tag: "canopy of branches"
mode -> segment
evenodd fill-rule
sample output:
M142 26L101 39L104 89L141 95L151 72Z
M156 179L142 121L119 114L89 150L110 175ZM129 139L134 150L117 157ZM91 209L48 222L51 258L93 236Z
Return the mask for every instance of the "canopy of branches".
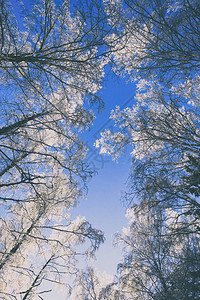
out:
M69 290L68 274L76 275L75 288L70 295L76 299L152 299L156 300L173 299L199 299L200 291L198 286L200 278L199 248L200 220L200 74L200 3L196 0L111 0L99 1L91 0L77 1L75 6L69 1L38 0L30 4L19 2L12 4L6 0L0 0L0 107L1 111L0 128L0 268L1 274L0 299L43 299L43 294L49 292L44 286L47 282L58 286L62 284ZM92 256L104 240L103 232L92 227L84 218L71 219L70 212L84 194L83 187L92 173L86 161L87 149L79 134L91 126L94 116L94 103L101 109L104 104L98 96L109 64L115 74L136 82L137 90L133 106L123 109L117 108L111 112L111 117L116 126L114 131L106 130L96 142L102 155L109 154L116 160L127 146L131 147L132 162L127 190L124 196L129 207L128 213L130 220L129 227L116 236L116 243L124 246L124 257L118 268L118 277L105 281L96 270L89 268L85 271L77 271L77 255Z

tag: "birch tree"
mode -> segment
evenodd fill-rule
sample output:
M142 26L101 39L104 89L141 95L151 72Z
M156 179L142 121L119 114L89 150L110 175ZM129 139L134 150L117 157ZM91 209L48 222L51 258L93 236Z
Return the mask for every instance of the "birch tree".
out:
M117 236L117 243L121 243L124 247L124 260L119 264L118 269L120 273L119 278L119 283L124 293L128 294L128 299L163 299L198 299L200 294L198 285L199 279L199 245L199 237L196 235L185 236L184 234L177 236L173 235L170 227L173 226L173 216L177 212L170 209L165 212L157 208L151 211L147 210L137 211L137 208L133 209L129 209L127 215L130 221L128 228L124 228L122 234Z
M1 83L0 160L0 203L1 207L0 222L0 268L1 274L0 295L1 299L42 299L42 295L49 291L42 285L43 281L67 286L66 274L74 274L76 270L76 260L81 254L85 256L93 255L95 251L104 240L103 233L95 229L82 217L73 220L70 215L70 211L78 202L83 195L83 187L92 173L85 160L87 150L78 134L90 126L93 119L93 113L90 107L92 103L97 103L101 108L102 104L96 93L100 89L104 71L104 67L107 62L106 49L100 50L99 46L103 44L103 37L106 33L105 24L105 17L101 8L97 3L85 1L84 10L71 9L69 1L62 1L58 3L51 0L36 1L29 8L18 1L13 8L9 2L2 0L0 4L0 71ZM84 249L80 250L80 245L87 241Z
M121 50L114 53L113 58L116 63L115 68L119 74L129 74L133 78L138 78L141 74L142 78L151 76L153 74L164 81L170 81L174 78L183 79L189 77L193 78L194 74L199 73L199 33L200 11L199 1L193 0L180 0L176 1L172 0L128 0L116 1L109 0L105 1L110 22L117 24L116 29L114 34L119 37L119 43L114 43L117 51L120 42L125 45Z
M118 241L124 245L124 260L119 266L121 277L119 283L124 293L129 294L130 299L199 299L198 283L199 279L199 157L200 150L199 119L199 61L198 57L199 33L199 2L194 0L178 1L131 1L109 1L105 1L110 24L117 24L114 33L115 41L112 45L117 50L113 53L114 71L121 76L137 82L137 91L134 105L123 110L118 107L110 113L115 124L114 131L104 130L96 144L102 155L109 154L116 160L126 148L130 149L132 160L128 188L124 196L130 211L132 220L128 229L124 229L124 233L120 235ZM119 48L121 42L123 47Z
M105 272L101 273L95 268L90 266L86 270L82 271L79 272L76 277L73 288L72 287L72 292L69 298L71 300L104 300L108 299L113 300L124 300L126 299L125 294L120 288L117 284L117 283L116 279L114 282L114 276L109 275Z
M137 104L132 107L121 110L118 106L111 116L118 127L115 132L105 131L97 142L97 146L101 147L100 153L105 154L110 154L116 159L127 145L131 145L132 149L131 154L133 160L131 173L129 179L129 188L126 195L129 204L133 203L136 198L140 201L141 205L147 205L154 206L162 203L164 209L168 207L173 207L182 211L184 206L186 212L194 213L194 221L199 212L199 195L190 192L194 182L190 182L190 189L184 178L192 176L188 169L191 164L191 158L195 160L199 161L199 108L193 104L198 102L198 89L196 89L196 95L193 94L192 102L185 84L170 89L165 87L157 82L141 81L138 86L138 92L136 96ZM199 186L198 181L195 185ZM198 166L196 172L198 175Z

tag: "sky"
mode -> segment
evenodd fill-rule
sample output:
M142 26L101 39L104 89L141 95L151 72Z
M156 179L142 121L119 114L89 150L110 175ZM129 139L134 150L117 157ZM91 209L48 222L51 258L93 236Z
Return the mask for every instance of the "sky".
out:
M122 258L121 249L113 246L113 234L117 232L121 232L122 228L128 226L128 221L125 216L126 210L126 206L121 200L121 192L125 191L131 161L129 153L125 153L119 160L118 163L112 161L111 157L99 155L98 149L95 149L94 144L96 138L100 137L100 132L107 128L112 129L113 123L109 118L111 109L115 109L116 105L123 107L131 106L134 102L135 87L133 83L126 83L126 81L122 79L118 80L112 78L106 82L105 86L102 90L100 95L105 103L105 108L103 112L99 114L96 114L96 118L92 127L91 130L84 134L84 139L89 148L88 153L88 161L91 166L95 168L98 173L92 178L88 184L88 188L87 199L82 199L77 207L72 211L72 215L74 218L79 215L86 217L86 220L90 222L92 226L103 231L105 235L106 240L105 242L96 253L96 259L93 264L101 272L105 272L111 275L116 274L117 265ZM61 295L59 291L55 290L51 293L45 295L43 300L52 300L56 299L63 300L67 299L65 295Z
M133 104L135 91L135 88L133 84L126 84L125 80L118 80L110 79L102 90L101 96L105 104L105 109L101 114L96 115L96 119L90 132L86 135L89 148L89 161L97 170L98 174L92 178L88 185L88 191L87 200L83 200L74 212L76 214L84 215L89 222L95 227L102 230L105 234L106 238L106 242L102 245L97 253L97 259L95 264L101 272L105 271L112 275L116 271L116 267L119 262L119 251L115 248L112 247L112 236L116 231L120 231L122 227L127 225L127 219L125 218L126 206L120 201L121 197L121 192L125 190L130 164L130 156L127 152L119 159L118 163L112 161L111 157L100 155L99 150L94 147L95 140L100 137L100 132L101 132L108 128L112 131L113 123L110 119L110 112L118 105L121 107L126 107Z

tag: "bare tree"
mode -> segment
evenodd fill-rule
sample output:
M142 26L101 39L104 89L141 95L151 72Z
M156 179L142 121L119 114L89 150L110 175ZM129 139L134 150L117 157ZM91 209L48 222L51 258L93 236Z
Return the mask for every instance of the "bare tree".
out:
M29 9L18 1L14 10L9 2L2 0L0 4L0 61L1 95L0 106L1 110L0 133L0 203L1 207L0 222L0 233L1 237L0 248L0 267L1 273L0 298L8 299L41 299L45 289L41 285L43 281L59 284L65 284L67 274L75 272L76 257L81 254L79 246L87 240L91 242L82 252L83 255L93 255L95 251L104 240L102 232L93 228L84 218L71 219L70 211L78 202L83 193L82 186L92 174L85 160L86 148L77 133L89 127L93 118L93 113L88 107L88 102L102 104L96 93L100 89L103 76L103 70L107 61L106 54L106 43L103 50L98 49L103 45L103 37L106 33L105 22L105 15L99 3L85 1L84 11L71 9L69 1L63 1L58 5L53 0L36 1Z
M120 43L123 42L125 46L121 51L117 52L118 43L116 43L116 54L113 55L116 62L116 69L120 72L134 76L137 78L139 73L144 78L153 74L165 80L171 80L175 77L184 79L189 76L193 77L196 72L199 73L199 48L200 42L199 38L200 10L199 1L193 0L182 0L178 1L168 0L125 0L123 1L106 1L108 15L112 22L118 23L116 35L118 36Z
M112 300L120 300L127 299L124 293L117 284L117 280L115 283L113 280L113 276L110 276L104 272L104 273L101 274L96 268L91 267L87 267L86 271L81 271L77 274L76 278L71 294L69 298L71 300L79 299L82 300L104 300L108 299Z
M199 212L200 207L199 200L199 152L200 148L199 123L199 81L198 76L183 83L178 82L172 87L157 80L152 76L151 80L142 79L138 82L136 98L136 102L133 106L122 110L118 107L110 114L116 125L115 131L105 130L97 142L97 147L100 147L100 153L112 155L116 160L126 147L131 148L132 162L128 190L125 194L126 202L130 208L129 212L131 217L130 225L118 239L124 246L124 261L118 266L121 274L119 283L123 292L130 295L130 299L198 299L200 294L198 287L199 275Z
M120 276L119 283L123 291L129 295L130 299L180 299L198 299L200 292L198 287L199 275L199 238L194 235L189 237L182 235L174 237L171 233L170 226L171 220L173 223L172 211L164 212L158 208L151 211L145 210L138 212L135 209L129 210L130 224L128 228L124 230L123 234L117 236L117 242L123 244L124 248L124 261L118 265Z
M168 207L173 207L182 212L183 206L185 209L185 213L190 213L197 222L197 231L198 229L199 196L191 193L192 191L193 181L188 182L190 177L188 168L191 164L190 157L194 160L199 160L199 108L187 103L189 100L184 93L185 85L183 85L181 90L168 89L158 83L148 82L137 94L138 103L130 108L121 111L119 107L112 113L112 117L118 126L118 130L114 132L105 131L97 143L101 148L101 152L111 154L116 159L120 153L127 145L131 145L132 149L131 153L133 161L131 173L129 179L129 188L125 196L129 204L133 203L136 198L141 201L141 205L147 205L154 206L162 204L164 209ZM196 186L200 185L197 181ZM198 93L196 89L197 95L198 99ZM188 179L186 184L186 177Z
M102 154L110 154L114 159L118 159L119 155L128 146L131 151L132 162L128 190L125 195L133 219L129 227L119 238L124 245L125 260L118 266L121 273L120 282L123 292L130 295L130 299L198 299L200 294L198 289L199 273L199 218L200 214L199 191L200 186L199 173L200 140L199 129L200 122L199 115L199 22L200 10L199 1L191 0L170 1L160 0L150 1L142 0L108 1L106 3L106 9L111 24L117 24L113 33L115 40L111 40L111 45L116 48L113 53L114 71L120 75L127 75L130 80L137 80L137 93L135 99L136 104L123 110L118 107L111 113L111 117L117 126L113 132L105 130L97 142L97 146ZM119 49L121 43L123 47Z

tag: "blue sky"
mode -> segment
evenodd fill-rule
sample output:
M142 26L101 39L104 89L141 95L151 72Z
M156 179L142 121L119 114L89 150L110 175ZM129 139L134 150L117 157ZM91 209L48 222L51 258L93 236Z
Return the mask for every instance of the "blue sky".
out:
M105 233L106 240L105 242L96 253L96 260L94 264L99 270L101 272L105 271L109 274L115 274L116 272L117 265L122 257L120 248L113 247L113 234L121 231L122 227L127 226L128 222L125 216L126 208L120 200L122 191L126 190L126 183L131 162L129 153L126 153L120 158L118 163L113 162L110 157L106 156L101 157L98 153L98 149L94 148L95 137L100 137L99 130L113 126L112 122L109 118L111 110L115 108L116 105L127 107L133 105L134 101L135 87L133 83L126 84L126 81L122 79L116 81L115 79L109 79L101 92L101 96L105 104L105 110L100 114L96 114L96 118L92 127L91 130L84 134L84 138L90 149L88 155L88 162L98 170L98 174L92 178L88 184L88 189L87 200L83 199L77 207L73 210L72 215L74 217L79 215L86 217L86 220L90 222L92 226L101 230ZM65 300L66 296L61 296L56 290L54 292L46 296L45 300L52 300L58 298L61 300Z
M122 203L120 200L122 191L126 189L126 183L131 162L129 153L125 153L119 160L118 163L112 161L110 157L99 155L99 151L94 146L95 138L100 136L100 132L107 128L111 130L114 125L111 119L109 119L111 110L117 105L126 107L133 104L134 100L135 88L134 84L127 84L125 80L119 79L121 80L109 79L101 92L101 96L105 104L105 109L101 114L97 115L92 128L85 136L90 149L89 150L89 163L97 168L98 174L92 178L88 185L88 191L87 200L83 200L80 204L74 211L75 214L84 215L89 222L95 227L105 232L106 241L97 253L97 260L95 264L101 272L105 271L111 274L115 272L117 264L119 261L121 250L113 249L112 244L112 236L116 231L120 231L127 223L125 216L126 207Z

